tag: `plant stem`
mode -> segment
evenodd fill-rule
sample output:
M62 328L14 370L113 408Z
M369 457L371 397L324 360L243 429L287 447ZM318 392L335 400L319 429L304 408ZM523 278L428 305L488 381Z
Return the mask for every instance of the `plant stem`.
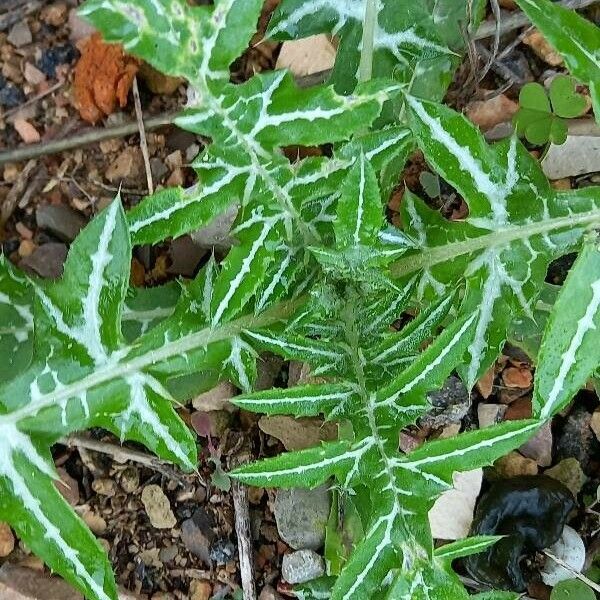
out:
M363 29L361 55L358 76L359 82L369 81L372 77L373 65L373 56L375 31L377 24L377 8L378 0L366 0L365 9L365 14L363 24Z

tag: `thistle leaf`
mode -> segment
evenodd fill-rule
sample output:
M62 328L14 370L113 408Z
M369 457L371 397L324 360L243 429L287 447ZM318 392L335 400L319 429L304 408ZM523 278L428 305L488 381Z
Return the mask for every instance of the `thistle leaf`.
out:
M585 246L568 275L555 304L544 332L535 379L534 412L540 419L548 419L564 408L586 381L600 363L600 335L598 331L600 324L600 251L596 240L590 240Z

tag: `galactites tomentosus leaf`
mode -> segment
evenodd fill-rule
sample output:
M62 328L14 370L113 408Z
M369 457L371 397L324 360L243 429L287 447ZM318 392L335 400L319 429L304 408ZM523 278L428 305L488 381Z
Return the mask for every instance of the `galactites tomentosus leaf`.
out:
M248 334L254 344L292 359L309 361L315 373L327 377L328 383L267 391L235 398L234 403L247 410L301 416L324 414L330 419L350 421L353 434L303 451L289 453L237 469L232 475L251 485L283 487L312 487L334 478L347 493L363 485L370 497L369 508L361 507L363 535L347 559L326 597L341 599L370 598L377 594L392 598L425 598L434 581L467 594L445 560L435 558L427 514L437 496L452 485L452 472L487 465L531 435L539 426L538 421L522 421L467 433L452 439L428 443L408 456L398 451L398 431L428 411L427 392L439 388L453 369L460 363L476 333L478 312L458 318L439 335L434 335L452 307L451 295L431 305L401 331L391 334L389 326L404 311L417 282L412 280L405 289L362 285L373 265L369 260L356 262L349 278L345 272L326 271L331 287L339 292L336 314L327 313L325 322L317 298L303 309L287 328L273 328ZM381 200L371 169L362 159L354 168L338 203L334 247L321 250L343 257L350 253L380 255L382 246L378 235L383 225ZM305 598L315 597L315 589L304 589ZM389 576L397 569L401 569L390 587ZM424 351L420 351L423 340L433 339Z

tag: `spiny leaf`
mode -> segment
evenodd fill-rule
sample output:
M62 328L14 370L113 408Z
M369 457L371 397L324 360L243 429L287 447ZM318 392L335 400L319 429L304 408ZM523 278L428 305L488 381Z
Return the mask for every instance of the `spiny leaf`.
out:
M544 332L535 379L534 413L542 419L548 419L562 409L585 383L588 378L600 363L600 334L598 330L600 323L600 253L597 240L593 239L586 244L571 270L559 294Z
M514 137L493 146L487 145L480 132L462 116L445 107L409 97L411 125L426 158L446 180L458 190L469 206L469 215L464 222L449 222L410 193L405 193L402 208L406 232L416 243L420 250L410 251L391 268L394 277L406 276L416 271L421 273L420 288L423 294L438 295L453 287L458 279L465 277L467 289L460 309L469 314L479 310L476 334L465 358L467 365L463 370L470 388L500 351L511 321L523 315L530 316L550 261L579 245L584 228L600 221L598 190L557 193L552 189L535 161Z

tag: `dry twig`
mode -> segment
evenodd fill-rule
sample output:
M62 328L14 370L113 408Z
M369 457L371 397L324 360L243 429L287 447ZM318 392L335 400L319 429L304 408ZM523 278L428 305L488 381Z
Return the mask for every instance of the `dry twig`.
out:
M133 95L136 115L136 119L140 136L140 146L143 157L146 174L148 193L151 194L154 192L149 155L145 131L142 111L138 85L137 81L137 77L134 76L133 83Z

